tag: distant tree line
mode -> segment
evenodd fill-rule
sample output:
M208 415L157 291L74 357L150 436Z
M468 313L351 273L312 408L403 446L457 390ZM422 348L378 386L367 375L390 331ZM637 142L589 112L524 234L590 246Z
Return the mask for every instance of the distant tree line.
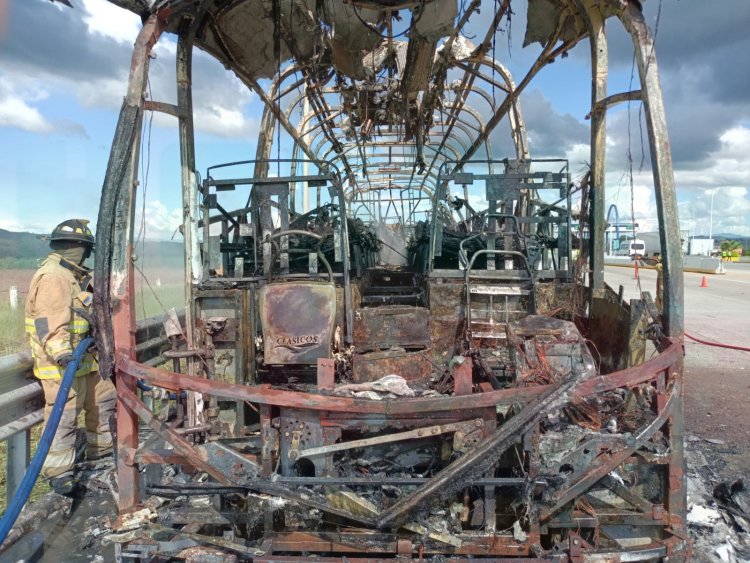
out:
M0 257L0 270L15 269L36 269L39 265L39 259L29 258L4 257Z

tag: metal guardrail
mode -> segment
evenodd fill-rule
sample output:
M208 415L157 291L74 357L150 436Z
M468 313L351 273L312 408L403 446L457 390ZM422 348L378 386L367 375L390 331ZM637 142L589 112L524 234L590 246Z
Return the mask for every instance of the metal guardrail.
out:
M7 443L5 495L7 502L13 497L27 469L31 454L31 429L43 421L44 407L43 393L40 383L33 375L33 362L29 351L0 357L0 440ZM161 353L171 347L162 326L163 316L160 315L139 321L136 326L136 353L138 361L150 365L162 364ZM184 324L184 313L180 313L180 322Z

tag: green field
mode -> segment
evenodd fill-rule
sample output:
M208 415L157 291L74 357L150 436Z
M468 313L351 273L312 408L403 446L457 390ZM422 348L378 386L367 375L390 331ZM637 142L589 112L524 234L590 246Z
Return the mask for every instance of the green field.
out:
M23 305L21 302L16 310L12 309L7 301L3 301L0 305L0 356L11 354L28 348L26 337L24 331L24 316Z

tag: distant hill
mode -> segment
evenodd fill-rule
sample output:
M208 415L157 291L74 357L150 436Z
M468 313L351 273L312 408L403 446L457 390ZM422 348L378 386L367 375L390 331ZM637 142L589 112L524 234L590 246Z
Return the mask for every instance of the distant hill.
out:
M27 269L36 268L39 260L47 255L50 251L47 240L42 240L42 235L25 232L14 232L0 229L0 269ZM135 252L144 260L147 265L168 268L183 268L183 252L181 243L165 241L147 241L139 244Z

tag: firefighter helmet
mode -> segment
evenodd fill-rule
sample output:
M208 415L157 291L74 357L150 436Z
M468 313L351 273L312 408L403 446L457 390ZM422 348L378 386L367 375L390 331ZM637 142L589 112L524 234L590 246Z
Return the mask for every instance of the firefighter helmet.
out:
M62 222L54 228L49 238L50 242L63 241L77 242L87 244L93 247L95 243L95 238L88 226L89 221L82 219L71 219Z

